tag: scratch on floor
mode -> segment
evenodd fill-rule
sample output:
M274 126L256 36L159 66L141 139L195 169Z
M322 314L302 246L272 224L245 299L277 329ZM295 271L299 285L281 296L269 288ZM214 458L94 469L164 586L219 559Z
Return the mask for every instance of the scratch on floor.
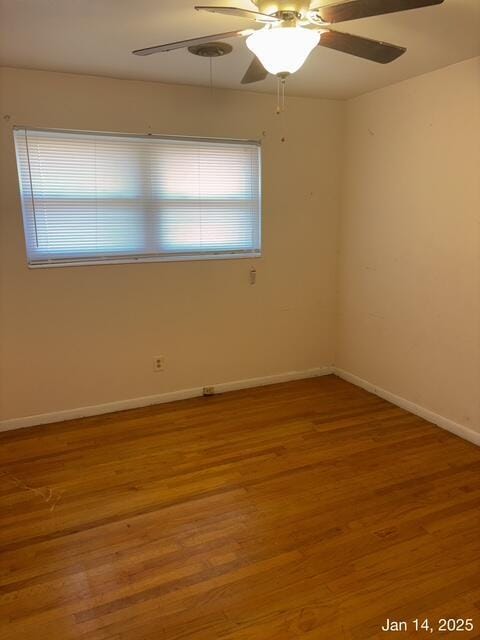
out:
M36 495L41 497L46 503L50 505L50 511L52 513L62 496L62 492L51 487L46 487L36 488L28 485L16 476L7 471L0 470L0 475L15 485L18 489L29 491Z

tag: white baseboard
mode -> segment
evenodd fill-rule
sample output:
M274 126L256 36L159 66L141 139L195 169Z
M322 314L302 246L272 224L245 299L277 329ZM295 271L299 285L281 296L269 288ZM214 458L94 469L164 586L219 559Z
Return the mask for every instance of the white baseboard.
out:
M432 411L394 394L340 368L333 367L332 372L339 377L376 395L452 433L468 441L480 446L480 433L466 426L455 422Z
M28 427L109 413L197 397L203 395L203 386L176 391L95 405L11 419L0 421L0 432ZM295 371L223 383L215 384L215 393L222 393L237 390L326 375L333 373L331 366L300 371Z
M376 395L468 441L480 446L480 433L466 426L455 422L434 412L373 384L349 372L337 367L322 367L299 371L295 371L223 383L215 384L215 392L220 393L321 376L333 373L339 377ZM0 421L0 432L98 415L197 397L201 396L203 392L203 386L176 391L95 405L11 419Z

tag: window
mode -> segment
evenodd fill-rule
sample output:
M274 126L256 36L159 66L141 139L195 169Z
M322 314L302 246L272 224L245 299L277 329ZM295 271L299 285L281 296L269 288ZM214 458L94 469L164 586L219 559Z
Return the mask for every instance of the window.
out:
M260 147L257 142L195 139L23 129L14 130L28 260L31 266L118 262L172 260L259 256L260 252L261 195L260 190Z

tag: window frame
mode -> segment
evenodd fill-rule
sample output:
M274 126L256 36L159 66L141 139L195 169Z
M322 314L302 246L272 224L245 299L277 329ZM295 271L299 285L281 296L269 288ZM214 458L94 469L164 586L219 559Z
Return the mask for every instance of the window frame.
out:
M263 166L262 141L258 139L248 139L209 137L148 133L135 133L40 127L15 125L12 129L20 196L27 265L29 269L70 267L75 266L100 266L118 264L130 264L168 262L178 262L210 260L256 259L262 258L263 212ZM31 178L29 194L25 194L21 176L19 155L15 140L15 132L21 132L36 131L45 133L68 134L79 134L120 138L155 139L188 142L252 146L258 148L258 227L257 231L258 243L258 248L251 250L209 250L194 252L177 252L152 254L148 253L139 253L127 255L99 255L86 258L80 257L70 257L62 259L55 259L31 260L29 254L29 245L27 230L29 211L34 201ZM25 204L25 199L30 199L30 205Z

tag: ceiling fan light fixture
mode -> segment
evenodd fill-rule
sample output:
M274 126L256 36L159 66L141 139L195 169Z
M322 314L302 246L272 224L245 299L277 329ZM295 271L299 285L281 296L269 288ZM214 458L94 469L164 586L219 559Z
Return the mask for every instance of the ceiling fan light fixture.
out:
M300 27L267 27L256 31L248 37L246 42L247 46L258 58L267 71L272 74L282 76L296 72L304 63L311 51L319 44L320 32L310 30Z

